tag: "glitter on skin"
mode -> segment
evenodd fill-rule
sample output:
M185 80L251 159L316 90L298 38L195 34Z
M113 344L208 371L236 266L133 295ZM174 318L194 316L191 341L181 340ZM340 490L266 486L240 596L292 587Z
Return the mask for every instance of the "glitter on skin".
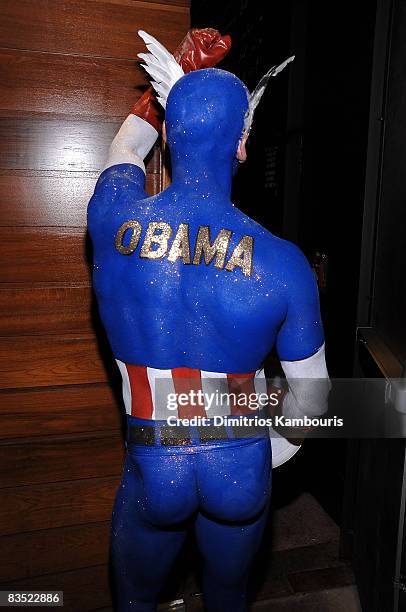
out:
M232 170L247 105L247 92L243 84L231 74L213 69L197 71L180 79L171 92L167 104L167 130L172 159L173 183L164 193L145 199L143 167L124 163L113 166L101 176L89 208L89 227L95 251L94 285L101 314L114 355L123 362L165 369L183 366L214 372L250 372L258 370L275 341L281 358L294 360L312 354L323 342L314 277L303 255L295 246L276 237L240 212L230 201ZM271 484L271 446L267 435L258 439L231 439L206 445L158 446L128 445L123 482L116 499L113 517L112 553L121 611L155 609L156 593L185 537L182 521L196 516L197 539L211 577L205 586L208 609L244 610L245 574L264 527ZM121 254L114 244L119 227L131 220L138 220L142 229L138 244L144 244L150 223L164 224L165 236L154 244L150 232L148 254L160 248L165 240L171 249L177 228L182 224L189 226L191 244L195 244L200 227L207 225L213 238L222 230L231 231L230 247L233 252L242 236L254 237L253 274L245 275L241 269L227 270L216 268L218 257L203 253L200 265L185 265L182 259L186 252L177 245L176 260Z

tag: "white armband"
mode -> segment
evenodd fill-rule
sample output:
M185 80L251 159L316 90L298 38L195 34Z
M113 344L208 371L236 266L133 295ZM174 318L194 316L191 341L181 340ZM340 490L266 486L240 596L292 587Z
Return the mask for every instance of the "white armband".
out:
M135 165L141 168L145 174L145 166L143 161L155 143L158 137L158 133L153 126L146 121L135 115L131 114L125 120L110 146L108 158L103 170L104 170L114 165L127 163Z
M288 418L299 418L305 416L317 416L326 412L328 395L331 387L325 359L325 345L323 344L314 355L303 360L291 361L281 361L281 365L286 377L289 387L289 391L284 398L282 411L284 416Z

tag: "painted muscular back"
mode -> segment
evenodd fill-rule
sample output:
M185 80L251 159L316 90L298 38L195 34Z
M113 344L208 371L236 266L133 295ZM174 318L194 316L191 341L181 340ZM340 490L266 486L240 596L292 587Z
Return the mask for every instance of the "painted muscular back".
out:
M94 284L101 314L115 357L126 363L162 368L190 367L215 372L250 372L258 369L276 341L281 360L299 360L314 354L323 342L316 284L309 266L297 247L274 236L234 207L230 199L233 160L241 133L247 98L245 87L233 74L211 68L189 74L178 82L169 96L166 120L173 170L173 184L158 196L147 198L143 189L144 175L141 169L131 164L122 164L110 167L101 175L89 208L89 228L94 244Z

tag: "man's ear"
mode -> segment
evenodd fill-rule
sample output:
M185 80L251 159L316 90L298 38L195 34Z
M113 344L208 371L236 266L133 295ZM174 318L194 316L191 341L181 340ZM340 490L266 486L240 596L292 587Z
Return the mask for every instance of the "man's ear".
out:
M242 163L246 161L247 157L246 147L246 143L248 138L248 133L244 133L241 138L238 145L236 156L239 162Z
M162 124L162 140L165 145L167 142L166 126L165 121Z

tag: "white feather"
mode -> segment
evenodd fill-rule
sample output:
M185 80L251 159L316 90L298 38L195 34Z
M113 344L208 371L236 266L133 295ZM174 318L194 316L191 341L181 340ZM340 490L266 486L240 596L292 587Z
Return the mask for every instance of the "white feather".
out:
M157 93L157 99L162 106L166 109L166 101L170 91L175 83L184 75L182 68L176 61L173 55L158 41L154 37L141 30L138 33L145 43L149 53L141 53L137 55L146 63L142 65L152 78L151 84Z
M141 64L142 67L146 70L148 70L148 72L156 82L160 82L165 79L166 75L165 71L160 67L154 66L152 65L148 66L145 64Z
M295 56L291 56L279 65L272 67L260 80L254 90L249 97L249 104L244 121L244 131L249 132L252 126L255 109L258 105L264 93L270 78L280 73L288 64L294 60Z
M155 83L154 87L159 96L165 99L167 98L169 94L170 88L168 84L161 82L163 83Z
M149 51L162 62L166 62L164 61L169 60L174 57L159 41L149 34L144 31L140 30L139 29L138 33L145 43Z

